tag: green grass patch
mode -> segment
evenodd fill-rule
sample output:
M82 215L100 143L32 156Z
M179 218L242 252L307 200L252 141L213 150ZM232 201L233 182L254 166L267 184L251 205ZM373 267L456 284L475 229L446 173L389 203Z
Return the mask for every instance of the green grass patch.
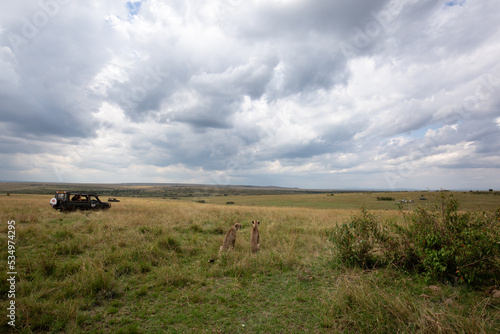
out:
M438 291L429 287L430 282L417 270L398 269L391 265L379 266L370 259L363 268L347 267L330 239L331 231L351 219L355 208L365 200L375 208L374 215L384 222L403 224L408 217L408 206L399 211L376 199L377 194L336 194L332 196L298 194L287 198L287 207L267 206L263 204L272 197L241 196L233 205L225 205L231 196L220 196L224 201L219 205L209 198L205 204L174 200L125 198L106 212L79 212L63 214L51 209L46 198L10 196L0 203L3 221L22 218L22 223L16 225L16 269L19 274L16 286L16 330L21 333L44 332L79 333L184 333L221 332L225 333L424 332L499 332L499 301L485 292L487 287L448 283L437 280ZM235 222L241 223L234 250L217 256L224 235ZM261 246L259 253L252 254L250 244L251 223L254 218L260 220ZM0 271L0 290L8 291L6 272ZM9 301L3 293L0 297L0 307L5 310ZM7 227L1 225L0 236L6 241ZM6 247L0 249L0 257L6 259L8 254ZM0 331L6 332L11 329L3 322ZM321 207L336 203L343 208ZM300 202L309 207L294 207ZM274 197L275 203L286 199ZM27 197L33 201L28 207Z

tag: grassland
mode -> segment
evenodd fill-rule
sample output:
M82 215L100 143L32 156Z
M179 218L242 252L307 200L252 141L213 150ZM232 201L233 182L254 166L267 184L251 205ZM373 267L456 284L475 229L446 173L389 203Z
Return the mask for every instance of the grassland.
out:
M50 195L2 195L0 202L1 234L0 259L7 259L7 220L16 220L16 269L18 273L16 288L16 332L111 333L198 333L211 332L234 333L334 333L338 332L495 333L500 331L500 301L483 294L485 287L473 288L437 283L435 288L419 276L387 268L373 270L347 269L336 261L334 248L328 237L333 227L357 213L359 205L364 204L376 215L391 221L401 221L401 212L394 209L393 201L377 201L377 194L311 194L207 197L203 205L188 198L181 200L124 197L108 211L61 214L49 206ZM455 193L465 210L474 209L490 210L500 207L500 197L493 194ZM234 222L243 223L234 251L216 257L225 233ZM253 256L250 251L250 221L260 219L261 251ZM433 194L417 192L382 195L415 200L419 204L431 206ZM0 271L1 305L4 315L9 301L4 291L8 290L6 268ZM0 330L11 331L3 314ZM423 193L429 201L418 201Z
M0 182L0 193L9 194L41 194L48 195L53 194L57 190L88 191L96 192L102 196L125 197L142 197L149 198L153 197L162 198L184 198L238 195L261 195L323 193L326 191L314 190L309 190L293 188L269 187L245 186L238 186L182 184L87 184L81 183L77 184L59 183L44 183L12 182Z
M357 210L361 206L365 206L372 210L394 210L395 206L393 202L403 200L413 200L414 204L404 204L403 207L407 209L420 205L429 207L435 205L437 200L440 196L440 192L413 191L411 192L386 192L334 193L305 194L253 195L247 195L216 197L211 197L204 199L206 203L221 204L232 202L236 205L246 206L273 207L278 207L330 209L350 209ZM500 201L500 193L494 192L490 193L462 192L454 192L453 195L458 199L461 204L461 208L465 210L492 210L499 207ZM394 201L379 200L379 198L386 197L394 198ZM184 200L194 200L185 197ZM426 198L426 200L420 200L421 197Z

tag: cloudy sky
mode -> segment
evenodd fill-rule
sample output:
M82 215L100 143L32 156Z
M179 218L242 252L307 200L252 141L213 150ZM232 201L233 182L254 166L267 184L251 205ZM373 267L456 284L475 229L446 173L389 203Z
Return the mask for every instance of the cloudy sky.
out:
M0 180L15 181L128 183L133 182L171 182L246 185L270 185L306 188L461 189L500 189L500 2L496 0L162 0L125 1L121 0L19 0L0 13Z

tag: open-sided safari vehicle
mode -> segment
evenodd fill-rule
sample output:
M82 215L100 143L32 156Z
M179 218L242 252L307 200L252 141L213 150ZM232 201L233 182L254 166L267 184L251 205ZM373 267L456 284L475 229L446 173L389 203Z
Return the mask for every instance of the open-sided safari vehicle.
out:
M110 203L101 201L96 193L84 192L56 191L55 197L50 200L50 204L54 209L62 211L89 210L109 209L112 205Z

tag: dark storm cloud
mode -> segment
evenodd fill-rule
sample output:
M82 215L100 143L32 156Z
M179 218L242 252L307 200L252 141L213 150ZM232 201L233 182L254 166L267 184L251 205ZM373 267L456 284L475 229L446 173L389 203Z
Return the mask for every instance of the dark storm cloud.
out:
M209 128L226 129L231 127L229 116L232 114L231 104L223 100L225 99L217 99L212 97L211 99L203 101L201 106L194 108L179 111L172 116L171 120L175 122L185 123L190 125L197 131L203 131Z
M1 92L0 107L1 113L0 122L5 122L11 133L24 136L75 137L88 137L94 135L96 125L91 114L99 109L101 101L94 99L86 87L109 58L109 47L113 32L97 22L92 16L94 7L76 8L71 3L60 1L49 1L21 9L2 24L2 44L11 49L12 70L18 78L8 89Z
M321 89L328 89L334 85L345 84L348 76L346 69L346 60L339 47L339 42L349 39L351 34L355 33L358 25L374 19L372 16L378 12L389 1L372 1L364 4L361 11L359 5L349 1L318 1L312 2L298 1L290 4L283 4L263 3L253 8L248 5L242 5L240 11L235 10L233 19L226 23L235 30L229 29L229 33L234 32L239 39L264 46L271 45L266 51L274 55L281 63L283 67L283 86L280 91L269 90L270 96L285 96L306 90Z
M254 99L258 99L265 93L266 87L272 78L274 69L278 64L278 58L274 55L266 55L265 57L257 58L252 57L245 63L238 66L233 66L229 67L222 72L216 73L211 73L203 72L192 76L189 83L196 91L205 96L209 96L213 95L218 96L235 97L247 95Z
M245 94L257 100L265 92L270 99L281 98L307 90L326 89L339 84L345 84L348 76L345 65L346 61L338 47L339 36L344 32L352 32L356 22L363 22L371 17L371 13L380 10L387 1L374 1L364 6L362 11L349 1L335 2L326 1L306 2L301 1L288 5L266 4L255 5L245 2L230 11L230 15L221 24L222 32L234 33L238 40L226 40L233 48L234 56L219 55L217 61L231 61L226 64L212 63L208 72L207 64L190 54L184 55L182 48L174 48L182 43L185 31L181 30L159 36L149 36L155 48L149 48L148 63L140 61L143 69L131 74L128 81L113 84L107 92L133 119L137 116L161 110L161 102L166 100L178 89L194 89L200 96L203 106L196 106L197 115L193 109L173 110L173 120L187 122L196 127L226 127L227 110L237 111L233 104L233 99L241 99ZM154 89L144 89L142 82L147 75L146 70L158 66L166 74ZM193 42L191 53L203 55L204 51ZM175 13L180 16L188 15L189 10L175 8ZM147 47L147 41L135 41ZM221 93L232 97L220 98ZM211 120L207 112L214 114Z
M311 158L337 152L355 152L355 147L358 143L353 138L356 134L366 127L365 122L355 121L351 121L348 126L331 126L319 127L320 130L316 137L306 141L307 142L290 140L287 144L280 147L279 152L274 151L270 152L269 156L265 157L267 159L278 159L282 158L291 160L296 159L301 160L305 158Z
M157 1L78 1L47 0L39 2L15 1L0 16L0 154L10 162L8 175L29 156L30 162L23 177L64 179L76 165L82 173L86 162L100 170L100 181L163 181L230 182L230 175L245 183L314 186L352 186L352 182L379 187L422 184L426 168L433 169L432 180L439 180L448 168L490 168L499 164L500 70L498 63L498 2L386 0L366 1L293 0L287 1L228 1L224 0L171 2ZM90 169L84 174L94 178L96 169ZM399 173L397 167L402 166L412 172ZM53 166L58 163L66 167L61 171Z
M44 150L43 145L44 147L44 142L38 143L34 142L29 139L19 138L15 138L2 135L0 138L0 154L14 154L20 152L27 154L35 154L40 152Z
M236 28L237 36L246 39L280 39L300 40L305 38L312 33L328 34L333 38L349 33L357 24L364 23L369 19L372 11L378 11L390 2L386 0L379 0L367 2L363 2L362 6L358 3L346 0L337 1L319 0L317 1L297 1L290 3L284 3L262 2L255 6L249 3L242 6L234 12L234 18L231 22Z
M97 123L89 121L91 118L85 117L83 109L81 114L74 114L67 111L73 107L71 105L65 106L58 105L58 101L51 101L48 97L43 97L37 100L26 101L22 97L0 96L0 107L3 111L0 117L0 122L7 123L5 133L12 135L17 135L21 134L25 137L41 136L56 137L60 136L65 137L84 137L91 136L93 132L92 128Z

